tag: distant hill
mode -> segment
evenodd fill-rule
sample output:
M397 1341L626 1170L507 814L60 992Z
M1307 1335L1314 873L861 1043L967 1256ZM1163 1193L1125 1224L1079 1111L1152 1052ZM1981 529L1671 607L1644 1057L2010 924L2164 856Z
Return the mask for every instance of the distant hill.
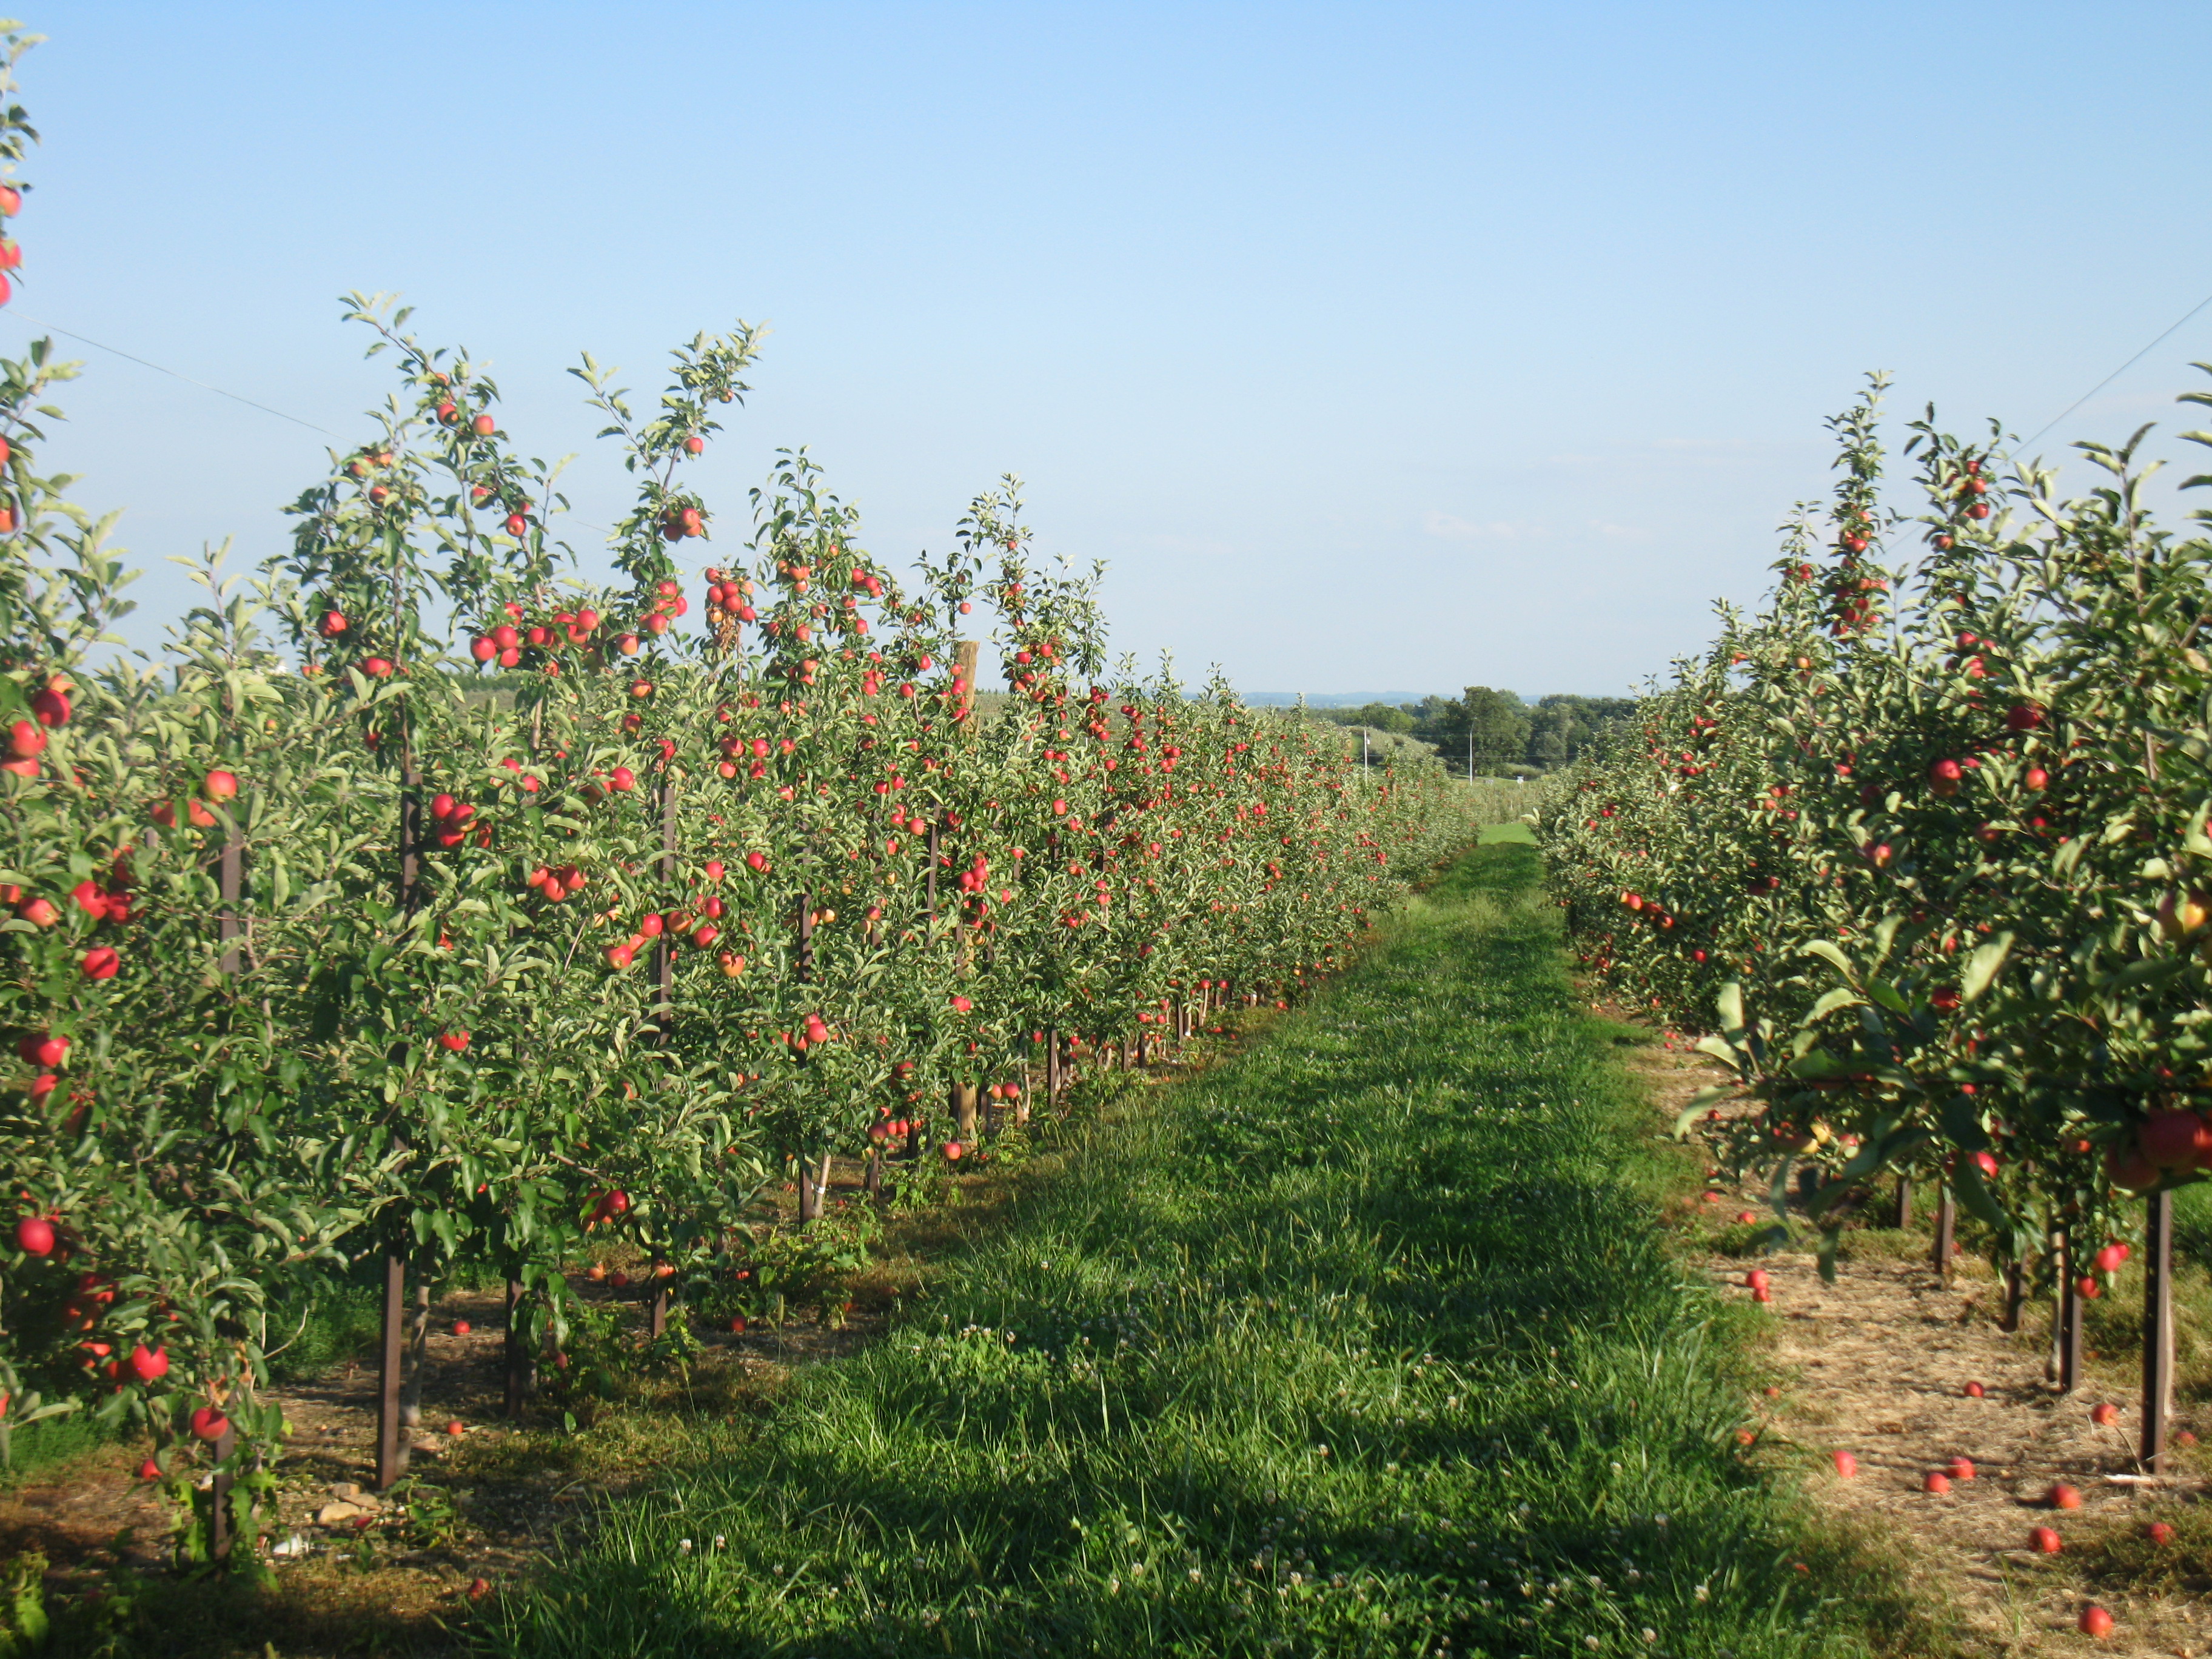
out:
M1426 694L1405 691L1338 693L1304 693L1306 704L1316 708L1358 707L1374 702L1395 706L1407 703L1419 703ZM1297 703L1299 694L1281 692L1243 693L1243 699L1247 706L1290 706Z
M1359 707L1374 702L1393 706L1419 703L1428 694L1399 690L1395 691L1345 693L1304 693L1304 702L1311 708ZM1249 706L1291 706L1297 702L1299 694L1281 692L1256 692L1242 694L1244 703ZM1524 703L1534 704L1538 699L1516 692ZM1435 695L1449 697L1460 696L1457 689Z

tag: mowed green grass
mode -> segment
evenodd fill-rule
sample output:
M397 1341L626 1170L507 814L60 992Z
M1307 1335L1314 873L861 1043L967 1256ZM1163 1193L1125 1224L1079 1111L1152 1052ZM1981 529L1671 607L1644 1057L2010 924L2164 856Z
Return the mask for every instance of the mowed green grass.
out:
M1750 1392L1712 1304L1663 1249L1654 1200L1680 1171L1611 1057L1611 1031L1575 1010L1531 846L1483 847L1399 919L1360 965L1239 1055L1098 1124L869 1352L808 1370L757 1421L696 1428L656 1486L609 1504L590 1540L481 1615L476 1639L507 1656L885 1655L1852 1655L1898 1641L1890 1582L1843 1544L1811 1544L1784 1481L1759 1473L1737 1443Z

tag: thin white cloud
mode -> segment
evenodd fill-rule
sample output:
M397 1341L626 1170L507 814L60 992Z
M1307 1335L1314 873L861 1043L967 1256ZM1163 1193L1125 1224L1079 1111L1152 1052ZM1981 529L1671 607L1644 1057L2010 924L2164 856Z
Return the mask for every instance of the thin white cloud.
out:
M1477 522L1437 510L1430 510L1422 516L1422 530L1426 535L1441 539L1458 541L1519 540L1543 533L1540 529L1510 521Z

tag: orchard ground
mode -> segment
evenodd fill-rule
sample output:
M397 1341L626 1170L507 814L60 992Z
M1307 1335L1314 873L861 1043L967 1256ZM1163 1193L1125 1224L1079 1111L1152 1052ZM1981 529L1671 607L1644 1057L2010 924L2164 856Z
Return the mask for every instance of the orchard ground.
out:
M1620 1060L1623 1028L1590 1014L1571 985L1525 829L1508 826L1382 927L1358 963L1302 1007L1156 1091L1127 1086L1060 1125L1048 1153L968 1189L975 1202L914 1218L935 1231L921 1261L878 1261L855 1276L852 1334L817 1333L824 1364L780 1365L756 1332L607 1406L580 1430L471 1431L428 1465L409 1515L305 1528L314 1553L278 1563L268 1592L123 1578L107 1604L135 1653L184 1655L476 1650L505 1655L1018 1653L1846 1655L1929 1650L1942 1638L1875 1530L1825 1517L1747 1429L1766 1382L1744 1311L1684 1267L1662 1218L1692 1205L1700 1165L1662 1138L1645 1089Z
M1704 1191L1680 1199L1669 1221L1699 1251L1714 1285L1741 1304L1772 1380L1752 1431L1768 1467L1801 1477L1818 1504L1847 1524L1870 1524L1908 1546L1918 1598L1951 1609L1960 1650L1992 1656L2079 1650L2190 1659L2212 1651L2212 1527L2199 1500L2212 1466L2202 1442L2212 1427L2212 1187L2187 1188L2177 1197L2177 1431L2198 1441L2177 1446L2167 1480L2144 1480L2139 1460L2142 1276L2138 1269L2116 1274L2111 1294L2085 1304L2086 1375L2071 1394L2056 1388L2051 1304L2029 1299L2013 1332L2002 1329L2004 1287L1984 1258L1983 1229L1963 1217L1951 1273L1939 1279L1933 1264L1934 1193L1917 1193L1911 1226L1893 1227L1894 1193L1885 1182L1845 1229L1835 1282L1821 1282L1808 1230L1801 1249L1771 1249L1764 1239L1772 1222L1764 1181L1738 1183L1711 1166ZM1670 1036L1642 1031L1628 1054L1663 1118L1723 1074ZM2076 1632L2082 1609L2094 1602L2115 1615L2112 1635L2094 1643ZM1765 1273L1771 1302L1754 1309L1747 1279L1754 1270ZM2050 1493L2062 1485L2080 1494L2079 1509L2054 1508ZM1928 1474L1948 1472L1948 1491L1929 1492ZM2057 1534L2057 1553L2039 1547L2038 1529ZM1856 1465L1846 1480L1832 1460L1841 1451Z

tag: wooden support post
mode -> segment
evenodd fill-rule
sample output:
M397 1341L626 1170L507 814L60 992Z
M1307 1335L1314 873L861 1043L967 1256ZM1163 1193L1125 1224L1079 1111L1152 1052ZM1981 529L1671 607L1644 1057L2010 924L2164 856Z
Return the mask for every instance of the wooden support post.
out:
M212 1478L210 1487L210 1545L212 1558L225 1561L233 1553L236 1540L230 1501L235 1481L231 1471L220 1469ZM227 1428L214 1443L213 1455L219 1464L229 1459L236 1449L235 1429Z
M2174 1352L2171 1192L2154 1192L2147 1200L2142 1366L2143 1388L2140 1460L2144 1472L2155 1474L2166 1472L2168 1424L2172 1393Z
M656 942L653 968L655 988L654 1018L658 1027L657 1044L664 1050L672 1046L674 1036L674 980L675 940L665 927ZM665 901L671 896L677 880L678 815L677 784L673 777L666 777L660 788L661 848L658 873ZM655 1271L649 1307L649 1338L656 1341L665 1334L670 1305L667 1281ZM657 1255L653 1264L657 1270L662 1264Z
M2008 1263L2004 1276L2004 1303L1999 1322L1999 1328L2008 1334L2016 1333L2019 1329L2025 1294L2025 1273L2023 1264L2015 1260Z
M665 929L656 941L653 960L653 975L656 994L655 1020L659 1028L659 1042L665 1048L673 1041L673 983L674 940ZM664 781L660 792L662 854L659 860L659 875L665 898L674 885L677 872L677 792L673 779Z
M521 1417L530 1383L530 1361L520 1329L520 1310L524 1287L519 1280L510 1278L505 1283L506 1325L503 1348L504 1369L503 1414L510 1419Z
M1892 1225L1899 1231L1910 1229L1913 1222L1912 1184L1910 1176L1900 1175L1896 1182L1895 1200Z
M219 961L219 971L227 977L239 972L240 952L237 942L241 928L238 908L240 900L243 847L234 822L218 859L218 883L222 909L219 915L219 939L223 947ZM229 1504L235 1480L233 1473L225 1468L216 1474L210 1486L210 1547L213 1558L221 1561L231 1556L236 1540ZM235 1430L227 1429L214 1444L214 1455L218 1464L228 1462L236 1447Z
M1947 1287L1950 1281L1956 1217L1955 1201L1948 1186L1943 1188L1938 1209L1932 1255L1935 1269L1940 1279Z
M376 1484L379 1491L387 1490L405 1473L410 1449L404 1439L402 1420L402 1399L408 1313L405 1303L406 1258L398 1245L387 1245L385 1253L386 1278L380 1358ZM398 901L402 914L412 914L417 900L422 808L420 776L410 758L403 763L398 848ZM406 1143L404 1123L395 1139L402 1146Z
M956 675L962 686L957 708L957 720L963 735L973 735L975 729L975 684L981 642L973 641L955 641L954 663Z
M2075 1291L2076 1267L2070 1230L2061 1236L2061 1289L2057 1338L2058 1382L2061 1391L2072 1392L2082 1381L2084 1353L2082 1300Z
M951 1085L948 1103L954 1117L957 1137L965 1143L974 1141L979 1090L973 1082L960 1082Z
M408 1452L401 1434L400 1401L404 1346L406 1263L402 1255L388 1249L385 1257L386 1275L380 1355L376 1486L379 1491L388 1490L405 1472Z
M1061 1034L1055 1027L1046 1031L1046 1088L1048 1115L1058 1115L1063 1084L1061 1050Z

